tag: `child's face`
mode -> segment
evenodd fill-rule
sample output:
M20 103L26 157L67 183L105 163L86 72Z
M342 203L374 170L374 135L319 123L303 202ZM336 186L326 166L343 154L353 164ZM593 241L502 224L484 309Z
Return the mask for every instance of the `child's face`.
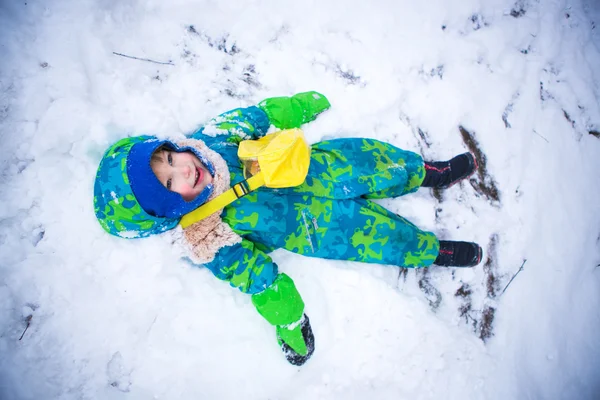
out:
M178 152L166 150L161 150L158 154L157 162L151 162L153 172L162 184L168 189L179 194L187 201L191 201L197 197L213 179L210 173L207 169L193 153L187 151L178 153Z

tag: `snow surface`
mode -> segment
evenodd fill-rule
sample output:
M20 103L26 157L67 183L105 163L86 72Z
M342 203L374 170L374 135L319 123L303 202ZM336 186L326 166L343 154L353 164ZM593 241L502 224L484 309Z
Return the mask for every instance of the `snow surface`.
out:
M596 0L551 0L311 1L7 0L0 2L0 136L0 399L600 399L600 311L600 104L600 3ZM225 110L307 90L317 90L332 100L332 109L304 128L311 141L334 137L374 137L423 154L428 159L447 159L471 147L485 157L484 173L438 194L429 190L381 203L443 238L478 241L485 248L485 262L473 269L400 270L392 267L309 259L282 251L273 254L281 269L293 277L305 301L317 341L314 357L302 368L289 366L275 342L274 331L254 310L248 297L177 258L168 235L140 240L125 240L107 235L95 220L92 203L93 180L100 157L110 144L129 134L182 135ZM168 63L160 64L117 56L113 52ZM523 271L501 292L526 259Z

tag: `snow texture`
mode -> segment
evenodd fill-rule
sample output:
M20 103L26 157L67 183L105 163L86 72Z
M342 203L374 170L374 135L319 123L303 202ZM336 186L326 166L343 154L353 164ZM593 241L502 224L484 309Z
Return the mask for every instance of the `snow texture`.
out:
M273 1L151 0L24 0L0 2L0 140L0 399L595 399L600 398L600 341L600 184L600 3L596 0ZM147 133L178 138L218 114L235 107L252 105L269 96L288 95L314 89L326 95L334 107L304 128L310 141L336 137L374 137L423 154L427 160L444 160L470 149L480 161L479 174L445 191L422 190L404 198L380 202L443 239L474 240L484 247L484 261L474 269L400 270L394 267L309 259L279 250L273 256L282 270L292 276L304 298L316 339L315 355L301 368L290 366L276 344L275 331L255 312L248 296L234 291L207 272L178 259L168 235L140 240L125 240L107 235L95 220L92 203L93 180L100 158L109 145L126 135ZM523 270L505 287L523 264Z

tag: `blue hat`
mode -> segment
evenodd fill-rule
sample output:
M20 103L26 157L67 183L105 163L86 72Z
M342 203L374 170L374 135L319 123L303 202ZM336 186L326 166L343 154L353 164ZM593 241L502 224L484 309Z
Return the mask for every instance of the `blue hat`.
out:
M131 148L134 144L157 138L145 135L146 136L129 137L119 140L108 149L100 162L95 179L94 190L94 209L97 219L104 230L111 234L124 238L139 238L161 233L174 228L179 223L179 218L173 218L157 217L149 214L142 208L132 191L127 173L127 158Z
M213 190L212 183L207 185L205 189L194 199L188 202L181 195L166 188L155 175L151 167L151 155L161 146L165 146L176 152L191 151L206 167L213 177L215 173L213 165L201 154L195 149L191 147L180 147L168 140L160 140L155 138L134 144L131 148L127 157L127 173L133 193L142 208L148 213L156 217L179 218L197 208L207 201Z

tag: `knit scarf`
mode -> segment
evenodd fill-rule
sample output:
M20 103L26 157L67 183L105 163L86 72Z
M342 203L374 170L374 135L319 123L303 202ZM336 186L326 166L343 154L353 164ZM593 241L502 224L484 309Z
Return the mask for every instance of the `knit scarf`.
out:
M176 233L176 241L180 243L187 251L194 262L203 264L211 262L221 248L233 245L242 241L241 237L233 231L229 225L222 221L220 217L222 209L213 214L183 229L183 235ZM213 182L214 189L208 200L209 201L226 191L230 188L230 175L229 170L225 161L218 153L208 148L203 141L195 139L187 139L176 142L178 146L186 146L193 147L203 155L213 164L215 171ZM177 231L181 232L180 225Z

